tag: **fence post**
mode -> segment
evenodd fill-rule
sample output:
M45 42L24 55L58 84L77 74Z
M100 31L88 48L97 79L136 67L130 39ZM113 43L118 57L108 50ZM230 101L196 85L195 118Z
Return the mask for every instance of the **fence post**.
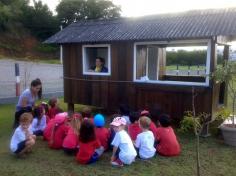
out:
M179 75L179 65L177 63L176 68L176 75Z
M15 70L16 84L15 89L16 87L16 96L19 96L20 94L20 74L19 67L19 63L15 63Z
M188 65L188 75L190 75L190 67L192 66Z
M198 64L197 71L197 75L199 75L200 71L200 66Z

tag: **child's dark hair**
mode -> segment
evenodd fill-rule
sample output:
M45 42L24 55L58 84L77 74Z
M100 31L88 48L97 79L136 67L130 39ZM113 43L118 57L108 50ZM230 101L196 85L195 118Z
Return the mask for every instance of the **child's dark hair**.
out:
M119 107L119 108L121 115L129 116L130 112L129 106L125 104L121 104Z
M41 85L41 87L38 93L38 98L41 99L42 97L42 83L40 79L38 78L37 78L31 82L31 87L35 87Z
M86 119L84 120L83 121L80 128L79 140L84 143L87 143L96 139L95 130L95 128L92 122L89 121L91 120Z
M48 104L46 102L42 102L41 105L42 107L43 105L46 115L48 112L48 108L49 110Z
M34 109L34 114L33 112L34 116L35 117L39 118L45 109L44 110L44 106L40 105L38 106Z
M169 127L171 124L171 120L169 115L167 114L161 114L160 117L159 121L162 127Z
M87 106L85 106L82 110L81 114L83 118L88 117L86 118L90 118L92 114L91 115L92 111L91 108Z
M105 63L105 59L101 57L97 57L96 59L99 59L102 64L103 62L103 66Z
M139 120L140 114L139 112L131 112L129 116L131 124L132 123L134 123L134 122Z
M53 97L49 99L48 103L53 109L55 107L58 100L56 97Z

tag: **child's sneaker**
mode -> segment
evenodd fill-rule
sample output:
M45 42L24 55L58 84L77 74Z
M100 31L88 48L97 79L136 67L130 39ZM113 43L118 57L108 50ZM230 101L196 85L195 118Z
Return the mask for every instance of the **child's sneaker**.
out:
M117 159L113 161L112 160L111 165L114 166L119 167L123 167L123 164L121 160L119 159Z

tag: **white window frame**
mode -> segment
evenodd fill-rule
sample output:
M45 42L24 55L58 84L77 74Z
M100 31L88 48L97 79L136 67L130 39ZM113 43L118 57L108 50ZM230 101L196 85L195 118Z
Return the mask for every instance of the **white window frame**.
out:
M158 84L175 85L179 85L194 86L198 86L209 87L209 81L210 83L209 75L210 71L211 53L211 43L210 39L206 40L199 40L173 41L169 42L165 41L151 42L136 42L134 43L134 47L133 70L133 81L139 83L154 83ZM207 49L206 68L206 77L205 82L193 82L175 81L156 80L144 80L136 79L136 55L137 45L148 45L155 44L159 45L164 44L168 46L168 45L175 44L195 44L198 43L207 43ZM159 61L160 59L158 57L158 72L159 70Z
M110 44L97 44L93 45L83 45L82 48L82 52L83 68L83 75L91 75L106 76L110 76L111 74L111 48ZM87 60L86 55L86 48L98 48L101 47L107 47L108 49L108 60L107 58L108 62L107 60L108 71L107 73L103 73L91 72L85 70L88 68L85 68L86 58Z

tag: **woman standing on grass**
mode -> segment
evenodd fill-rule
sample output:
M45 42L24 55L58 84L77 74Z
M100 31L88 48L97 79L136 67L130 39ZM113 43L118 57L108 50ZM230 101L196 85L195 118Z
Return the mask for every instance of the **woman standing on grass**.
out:
M13 126L14 129L18 127L19 123L19 118L21 115L22 114L26 112L32 112L32 110L34 106L36 99L41 99L42 95L42 84L40 79L38 78L31 82L31 84L30 88L27 89L22 92L19 98L18 102L16 106L15 119Z

